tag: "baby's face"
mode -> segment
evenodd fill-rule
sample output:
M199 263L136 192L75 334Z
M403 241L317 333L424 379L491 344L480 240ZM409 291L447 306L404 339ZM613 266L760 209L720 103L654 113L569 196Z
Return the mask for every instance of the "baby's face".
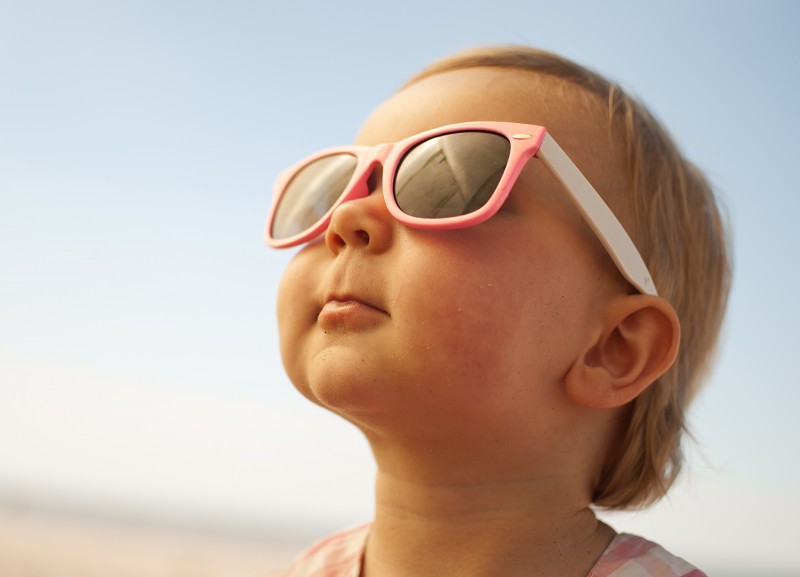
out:
M530 160L504 206L489 221L470 228L445 231L427 231L405 227L390 216L380 192L340 205L325 236L304 248L286 269L279 292L278 314L282 354L287 371L295 386L310 399L344 416L366 431L385 432L432 440L506 434L543 436L558 434L553 415L568 401L560 384L569 367L590 345L600 323L599 296L619 291L621 284L612 264L547 169L537 159ZM495 69L470 69L437 75L416 83L389 99L370 116L357 138L357 144L372 145L393 141L442 125L475 120L511 121L545 125L601 193L610 179L604 167L610 162L605 131L575 94L533 74Z

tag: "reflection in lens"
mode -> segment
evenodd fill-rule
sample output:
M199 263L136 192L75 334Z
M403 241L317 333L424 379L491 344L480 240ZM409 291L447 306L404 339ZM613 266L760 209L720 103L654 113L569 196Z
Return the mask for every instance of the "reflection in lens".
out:
M402 160L395 176L394 191L398 206L408 215L424 218L443 218L464 215L479 209L489 200L496 188L505 169L510 151L510 144L506 138L496 133L472 131L442 135L423 142L411 149Z
M353 175L357 164L356 156L348 154L336 154L315 160L301 169L288 184L275 213L271 229L271 236L275 239L286 239L306 231L322 219L342 194Z

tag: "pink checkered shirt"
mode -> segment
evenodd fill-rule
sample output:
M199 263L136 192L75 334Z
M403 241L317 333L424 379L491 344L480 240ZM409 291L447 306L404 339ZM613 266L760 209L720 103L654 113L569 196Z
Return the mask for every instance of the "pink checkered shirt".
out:
M626 534L618 534L613 540L586 577L707 577L704 573L656 544L634 535ZM315 544L299 556L285 577L360 577L365 544L371 525L365 525L338 533Z

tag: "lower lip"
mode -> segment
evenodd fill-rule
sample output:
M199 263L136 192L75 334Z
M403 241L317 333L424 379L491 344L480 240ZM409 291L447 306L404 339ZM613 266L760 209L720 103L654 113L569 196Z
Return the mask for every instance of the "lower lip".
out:
M386 312L358 301L329 301L322 308L318 316L319 325L324 330L342 332L362 330L372 328L376 326L388 317Z

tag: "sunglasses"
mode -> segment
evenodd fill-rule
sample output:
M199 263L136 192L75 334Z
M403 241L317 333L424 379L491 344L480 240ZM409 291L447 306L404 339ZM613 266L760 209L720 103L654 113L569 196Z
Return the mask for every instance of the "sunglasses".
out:
M376 163L383 166L383 196L390 214L404 225L418 229L447 230L478 225L493 216L503 204L525 164L532 156L541 159L562 184L569 197L609 254L623 276L643 294L657 295L649 270L629 236L601 197L544 127L506 122L470 122L439 127L396 142L371 147L350 145L325 149L296 164L280 175L275 185L274 196L266 227L266 243L275 248L286 248L313 240L326 230L336 208L345 202L367 196L370 192L368 180Z

